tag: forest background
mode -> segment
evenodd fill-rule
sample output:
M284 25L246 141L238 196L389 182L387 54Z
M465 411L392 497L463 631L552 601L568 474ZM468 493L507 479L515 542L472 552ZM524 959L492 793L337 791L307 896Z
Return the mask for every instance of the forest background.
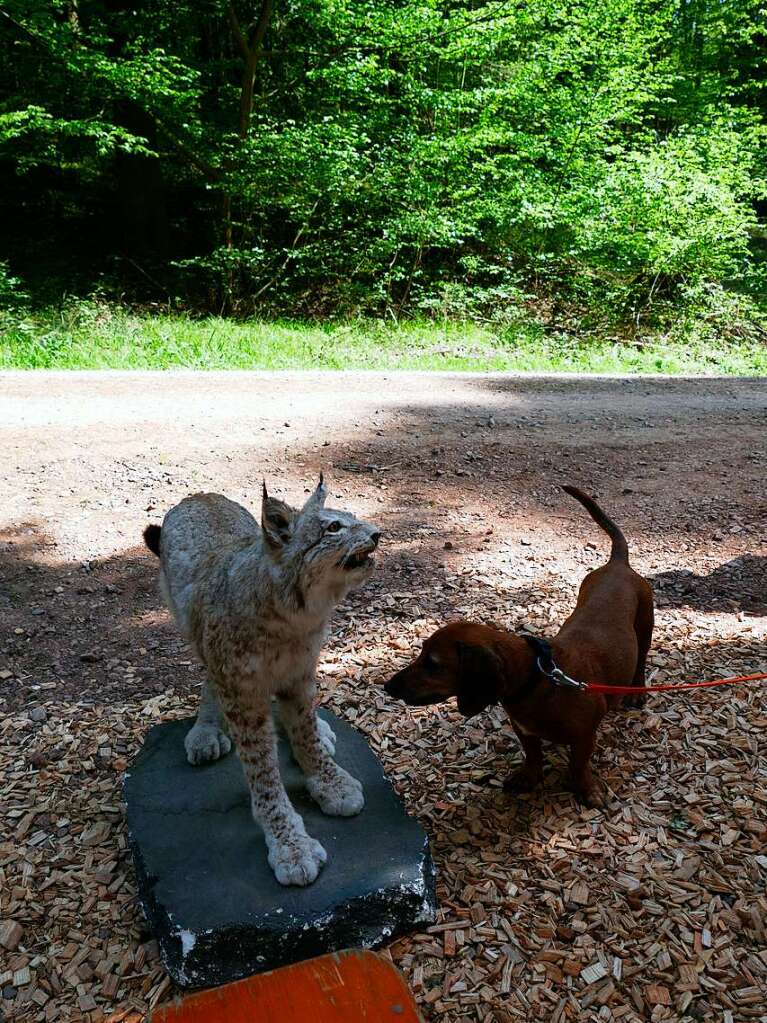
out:
M751 0L495 0L492 4L435 0L179 0L1 0L0 13L0 365L455 365L590 368L606 357L632 368L686 368L691 361L735 372L764 370L767 179L764 6Z

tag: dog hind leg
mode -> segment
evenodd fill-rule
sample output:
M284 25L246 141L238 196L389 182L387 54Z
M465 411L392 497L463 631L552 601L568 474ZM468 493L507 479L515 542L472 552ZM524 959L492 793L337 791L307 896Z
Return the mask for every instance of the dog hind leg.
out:
M641 708L646 703L646 694L642 692L645 686L646 662L651 643L654 624L653 604L651 594L643 593L637 611L634 624L637 640L638 651L637 662L632 684L638 690L636 695L627 696L624 701L626 706L634 708Z

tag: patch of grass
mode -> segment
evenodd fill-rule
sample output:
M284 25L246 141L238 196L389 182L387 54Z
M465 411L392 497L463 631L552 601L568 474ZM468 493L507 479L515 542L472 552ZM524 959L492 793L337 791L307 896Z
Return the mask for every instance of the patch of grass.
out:
M767 375L767 345L753 339L713 343L709 340L654 340L638 346L627 342L552 336L532 321L495 327L466 322L433 323L416 320L394 326L370 319L322 324L231 320L217 317L197 319L178 314L133 313L117 307L91 302L83 302L55 313L0 314L0 369L49 369L339 369L504 371L737 375Z

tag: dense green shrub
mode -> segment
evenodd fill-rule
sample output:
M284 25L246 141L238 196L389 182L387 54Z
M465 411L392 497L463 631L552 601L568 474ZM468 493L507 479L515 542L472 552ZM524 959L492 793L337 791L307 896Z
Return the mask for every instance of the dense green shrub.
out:
M17 273L88 289L94 285L172 304L177 297L207 310L248 313L265 309L317 312L361 309L398 317L404 312L488 317L534 306L542 316L581 316L580 322L641 325L700 302L710 288L760 290L751 247L765 195L765 101L757 83L764 64L764 11L755 0L536 0L527 3L418 0L236 0L134 0L1 0L0 30L0 215L9 226L0 256L13 258Z

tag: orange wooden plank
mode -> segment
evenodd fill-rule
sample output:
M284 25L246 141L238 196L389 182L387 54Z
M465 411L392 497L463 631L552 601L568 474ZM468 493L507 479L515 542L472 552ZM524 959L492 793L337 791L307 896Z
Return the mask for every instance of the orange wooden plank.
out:
M411 994L402 976L389 960L369 951L349 950L327 955L195 994L161 1007L151 1015L151 1023L308 1023L404 1023L423 1023Z

